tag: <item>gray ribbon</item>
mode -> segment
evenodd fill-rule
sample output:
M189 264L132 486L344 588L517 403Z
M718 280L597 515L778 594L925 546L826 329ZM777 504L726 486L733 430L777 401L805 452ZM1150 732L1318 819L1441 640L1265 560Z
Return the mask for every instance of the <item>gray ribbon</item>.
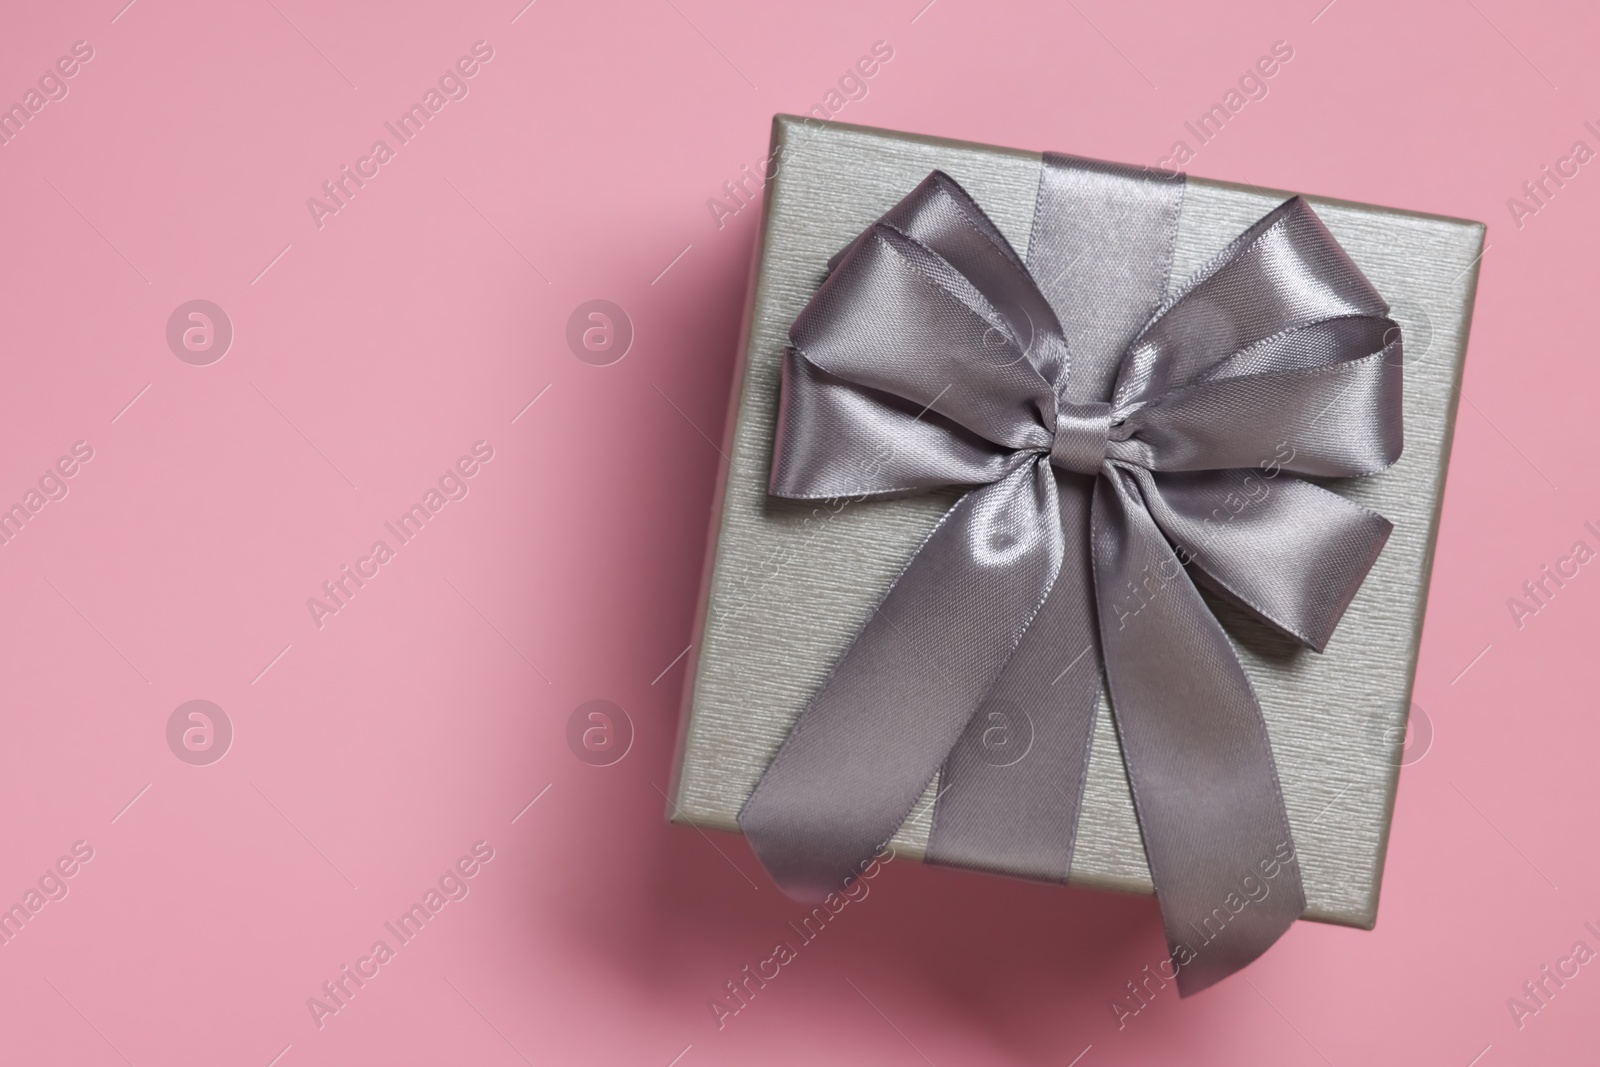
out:
M793 499L882 498L951 486L971 487L942 518L803 711L741 812L739 822L767 870L789 894L814 900L836 890L902 823L934 777L942 774L927 859L1062 882L1068 874L1103 669L1181 994L1192 994L1251 962L1302 914L1305 904L1273 755L1258 702L1234 650L1196 584L1320 652L1392 530L1386 519L1283 471L1328 478L1372 474L1397 460L1402 444L1400 333L1382 300L1303 200L1294 197L1251 226L1168 301L1171 254L1184 187L1181 177L1047 154L1026 265L975 202L949 177L937 171L846 248L790 331L770 492ZM961 739L996 705L1021 709L1035 729L1027 760L997 768Z

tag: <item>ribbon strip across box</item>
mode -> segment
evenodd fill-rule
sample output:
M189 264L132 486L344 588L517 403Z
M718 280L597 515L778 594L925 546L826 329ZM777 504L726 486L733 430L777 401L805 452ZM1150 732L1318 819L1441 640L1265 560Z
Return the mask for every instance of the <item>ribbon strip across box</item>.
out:
M782 374L790 328L828 275L830 259L938 170L967 191L1020 257L1026 258L1046 159L1039 154L778 115L774 127L765 206L726 432L705 577L688 672L669 819L705 828L738 831L738 816L804 708L962 491L949 489L890 499L787 500L769 494ZM1305 200L1384 301L1404 334L1403 453L1394 465L1371 477L1312 480L1392 522L1394 528L1322 653L1314 652L1221 598L1207 595L1207 605L1223 625L1262 710L1310 919L1364 928L1373 926L1400 763L1484 228L1480 223L1307 196ZM1071 847L1068 883L1147 895L1154 886L1102 675L1078 826L1061 830ZM1244 232L1293 194L1189 177L1184 186L1171 239L1168 297ZM980 706L977 734L993 765L1026 758L1035 727L1026 712ZM928 850L939 777L934 778L890 841L899 855L920 860ZM1045 291L1072 293L1075 271L1089 296L1104 264L1067 262ZM1039 878L1003 859L977 865L996 873ZM1070 662L1078 650L1061 649L1062 670L1099 670L1100 662Z

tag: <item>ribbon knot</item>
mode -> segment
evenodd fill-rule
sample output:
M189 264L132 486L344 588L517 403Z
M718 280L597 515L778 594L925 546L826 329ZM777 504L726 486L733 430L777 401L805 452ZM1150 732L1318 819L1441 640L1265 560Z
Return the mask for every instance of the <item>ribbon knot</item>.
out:
M1054 466L1080 474L1093 475L1098 473L1105 458L1112 423L1111 406L1108 402L1062 403L1057 411L1055 431L1050 450L1050 461Z
M1338 478L1375 473L1400 456L1402 433L1400 336L1384 302L1303 200L1293 198L1265 215L1170 297L1171 252L1183 187L1165 176L1047 154L1026 263L960 185L937 171L833 259L830 274L793 324L785 357L770 492L793 499L893 497L955 485L967 489L935 527L810 700L739 815L740 824L769 873L793 896L826 898L895 832L938 776L928 860L1062 882L1067 879L1101 686L1108 697L1182 994L1202 989L1256 958L1304 911L1305 901L1271 743L1255 691L1199 585L1315 651L1323 649L1390 533L1387 520L1293 474ZM984 748L996 715L1031 725L1027 758L994 760Z

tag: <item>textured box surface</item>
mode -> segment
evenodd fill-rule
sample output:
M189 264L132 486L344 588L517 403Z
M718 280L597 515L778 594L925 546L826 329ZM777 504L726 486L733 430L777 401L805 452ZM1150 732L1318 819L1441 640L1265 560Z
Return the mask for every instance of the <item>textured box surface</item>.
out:
M789 326L825 276L827 259L937 167L964 185L1025 258L1041 162L1039 154L779 116L774 123L775 174L770 182L724 451L727 456L689 681L669 817L707 828L737 830L736 815L805 703L925 536L957 496L954 492L828 508L769 497L766 491L783 351ZM1405 726L1484 228L1482 224L1307 196L1316 211L1389 303L1406 333L1405 452L1398 464L1376 477L1325 483L1329 488L1390 518L1396 529L1323 655L1306 651L1213 600L1258 694L1276 756L1312 919L1365 927L1373 925L1398 771L1396 740ZM1152 887L1107 699L1102 693L1070 883L1147 894ZM1241 231L1291 194L1190 178L1180 219L1172 275L1175 288ZM901 854L919 859L928 838L932 784L893 840Z

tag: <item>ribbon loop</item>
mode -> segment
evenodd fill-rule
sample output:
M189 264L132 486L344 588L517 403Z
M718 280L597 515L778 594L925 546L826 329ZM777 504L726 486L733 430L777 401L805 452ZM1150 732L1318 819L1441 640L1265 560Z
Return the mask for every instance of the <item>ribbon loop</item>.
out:
M1338 495L1299 479L1280 477L1281 468L1155 474L1130 467L1147 510L1165 537L1192 562L1191 570L1202 583L1312 649L1323 652L1343 614L1394 528L1388 520Z
M832 272L791 327L770 488L782 497L889 496L953 485L971 486L931 533L804 709L738 817L757 854L785 891L811 899L835 890L900 825L935 775L941 778L927 858L1061 881L1068 871L1103 673L1182 994L1206 987L1263 953L1305 908L1266 722L1237 653L1195 586L1198 581L1320 652L1389 536L1388 521L1290 473L1352 477L1391 465L1403 448L1401 339L1385 304L1306 203L1294 197L1251 226L1170 299L1166 291L1183 183L1171 176L1047 154L1026 264L962 187L937 171L831 261ZM984 739L1026 728L1027 747L994 755Z

